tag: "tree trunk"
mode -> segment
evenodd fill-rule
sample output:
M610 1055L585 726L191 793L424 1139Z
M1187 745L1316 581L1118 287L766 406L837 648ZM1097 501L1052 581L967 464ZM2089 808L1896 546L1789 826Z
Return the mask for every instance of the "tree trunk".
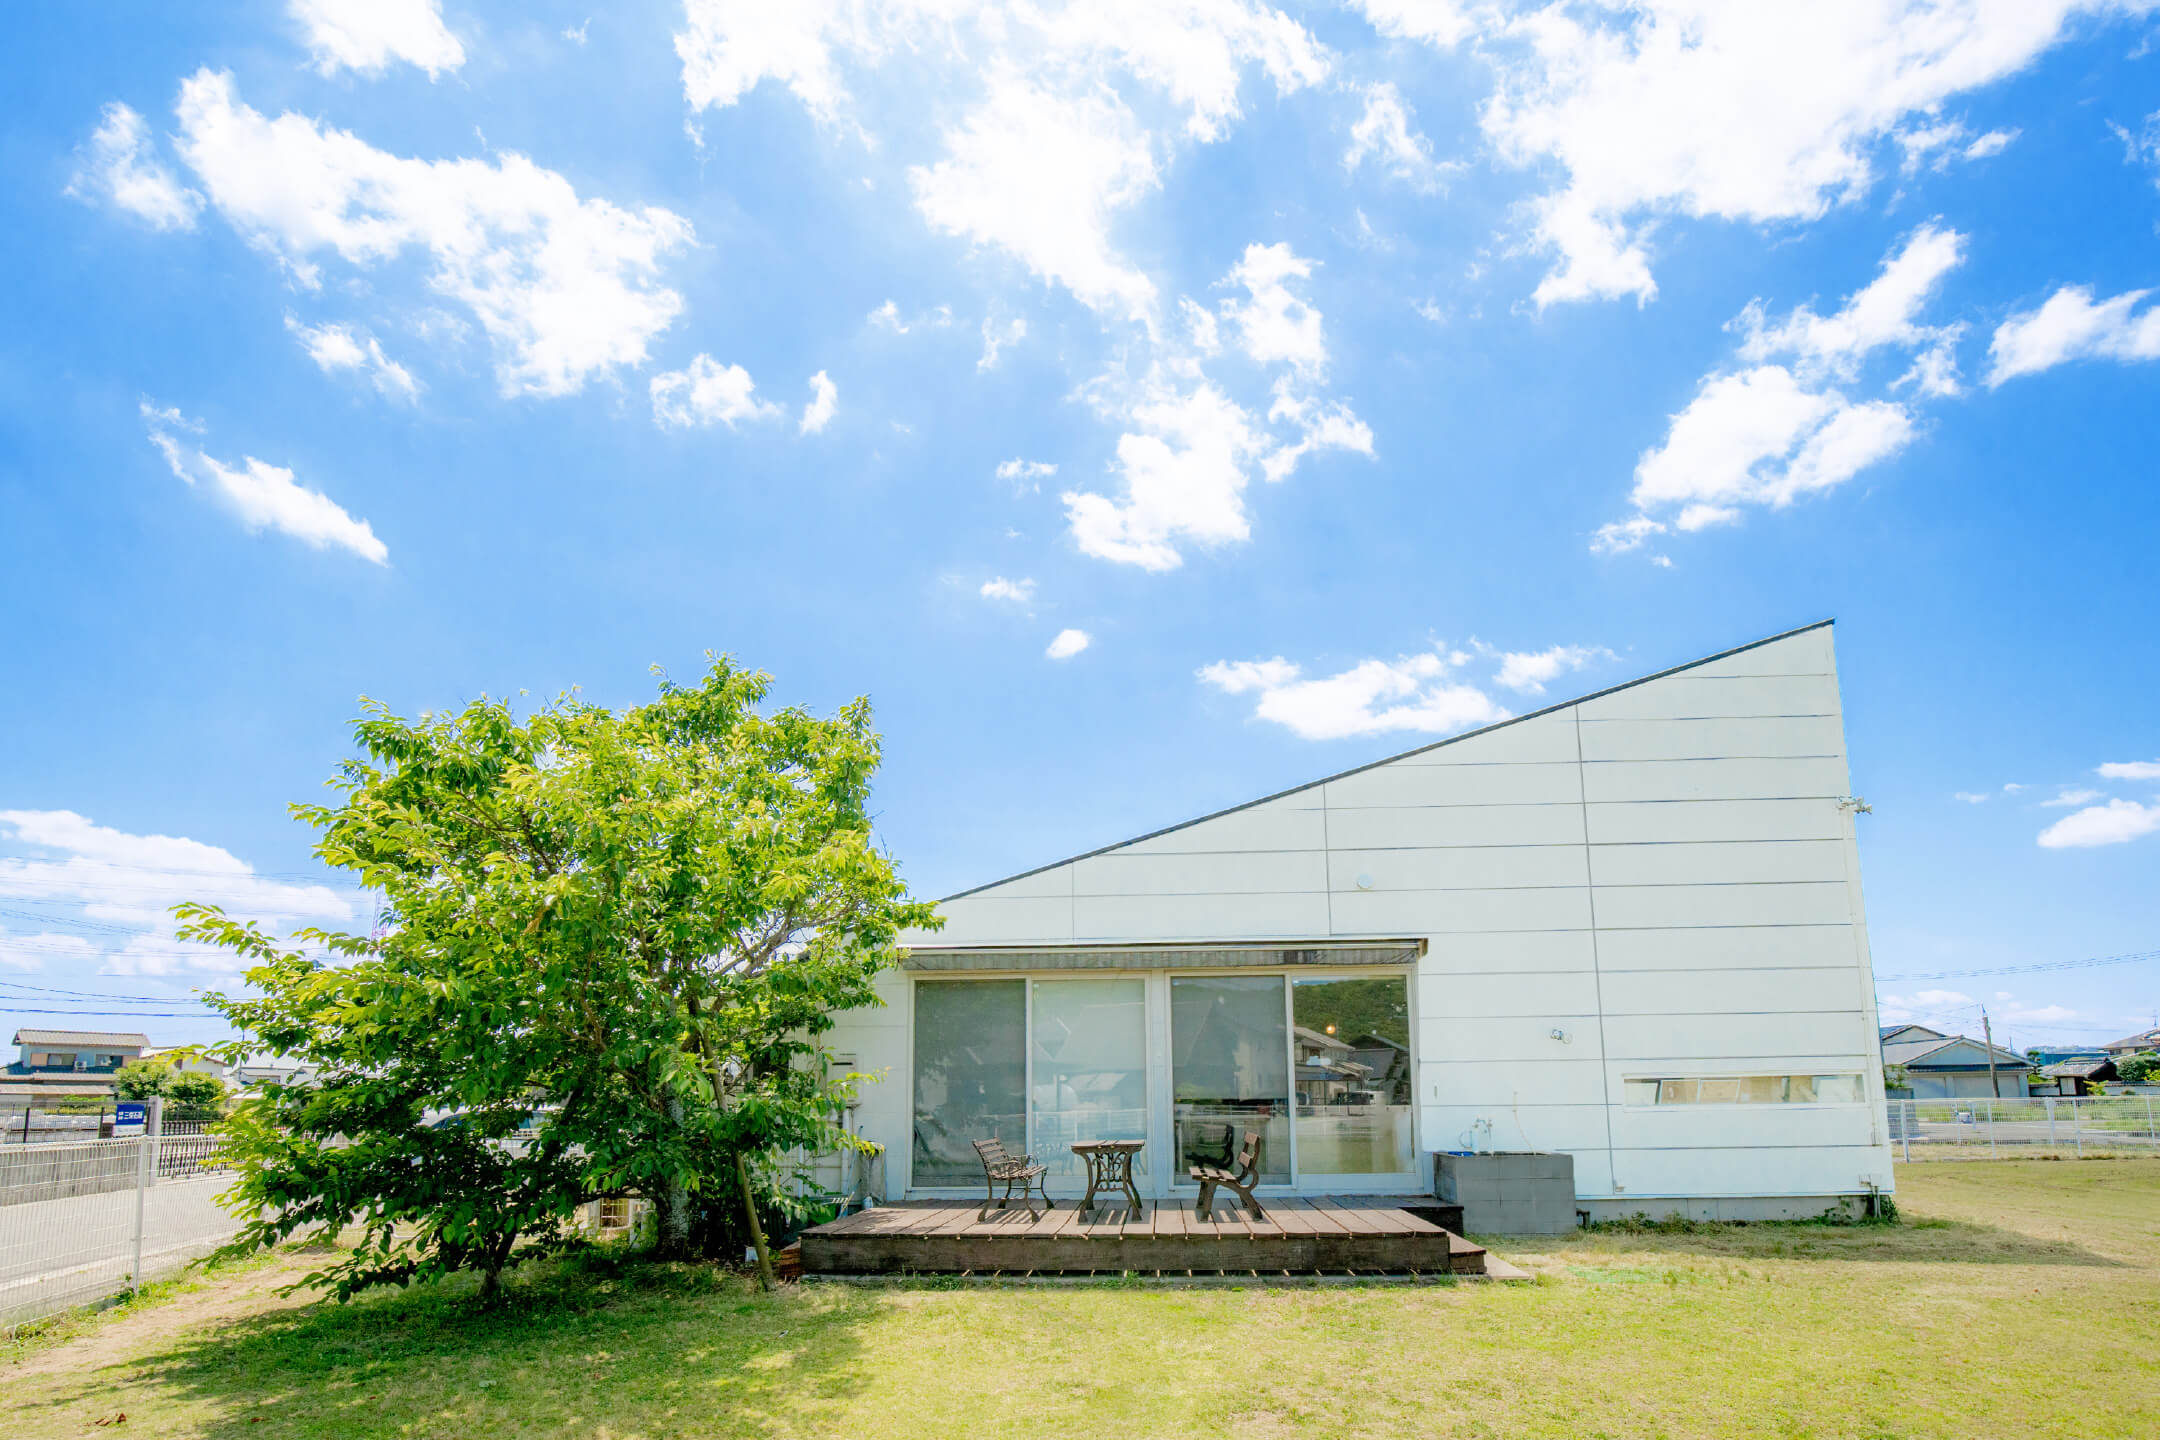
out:
M656 1206L656 1253L660 1259L681 1260L689 1256L691 1227L690 1190L684 1177L679 1170L666 1177L654 1197ZM670 1099L667 1108L669 1120L679 1129L683 1119L683 1108L680 1099Z
M736 1167L746 1220L756 1253L760 1290L770 1291L774 1287L775 1281L767 1240L756 1211L754 1193L746 1159L741 1153L736 1156Z

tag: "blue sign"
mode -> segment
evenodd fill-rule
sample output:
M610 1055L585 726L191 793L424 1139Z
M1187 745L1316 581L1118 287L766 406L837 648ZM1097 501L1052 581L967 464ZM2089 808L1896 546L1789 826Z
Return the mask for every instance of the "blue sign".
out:
M147 1105L142 1102L119 1102L116 1106L113 1134L116 1138L128 1135L139 1135L145 1131L147 1120Z

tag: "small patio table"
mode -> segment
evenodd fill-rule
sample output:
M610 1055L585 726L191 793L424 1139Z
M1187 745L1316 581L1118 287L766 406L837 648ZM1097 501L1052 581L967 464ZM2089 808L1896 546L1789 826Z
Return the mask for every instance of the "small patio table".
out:
M1097 1191L1122 1188L1128 1198L1133 1216L1141 1214L1141 1201L1132 1174L1133 1158L1146 1145L1144 1140L1098 1140L1073 1143L1070 1148L1088 1167L1088 1187L1078 1209L1084 1211L1092 1207Z

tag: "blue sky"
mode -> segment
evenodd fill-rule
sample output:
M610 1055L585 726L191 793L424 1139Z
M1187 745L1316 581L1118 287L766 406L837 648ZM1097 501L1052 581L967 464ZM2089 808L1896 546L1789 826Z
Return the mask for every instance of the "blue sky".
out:
M918 891L938 895L1829 615L1836 617L1877 971L1886 1009L1965 1027L1983 1002L2019 1043L2102 1039L2153 1023L2160 963L1981 976L1968 973L2160 948L2160 689L2153 576L2160 336L2160 19L2151 3L1509 4L1365 0L1340 9L1221 0L1145 3L479 5L456 0L270 0L26 12L0 114L0 599L8 619L0 734L0 1023L108 1024L132 1010L160 1040L214 1035L182 1002L230 967L170 940L163 907L202 894L287 925L368 920L284 812L330 774L362 693L409 712L522 689L632 703L718 649L776 673L779 697L825 709L867 692L886 736L880 830Z

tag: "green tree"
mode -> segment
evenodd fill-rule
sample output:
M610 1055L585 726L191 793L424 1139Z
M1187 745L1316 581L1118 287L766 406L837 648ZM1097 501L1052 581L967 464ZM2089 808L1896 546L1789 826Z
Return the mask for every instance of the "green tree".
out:
M221 1106L227 1093L225 1084L215 1076L180 1069L168 1060L131 1060L115 1073L115 1096L123 1100L143 1100L154 1097L164 1097L176 1108L183 1107L192 1110L211 1110Z
M2140 1052L2117 1062L2117 1073L2124 1083L2141 1085L2160 1083L2160 1052Z
M477 1268L490 1294L517 1245L542 1250L571 1243L564 1221L591 1194L641 1194L655 1203L659 1253L681 1258L717 1244L716 1207L736 1207L763 1254L755 1200L776 1183L780 1152L852 1144L839 1123L851 1082L832 1074L822 1039L835 1011L876 1003L874 976L897 961L900 929L938 924L932 906L909 900L889 858L872 846L867 802L880 748L862 699L823 719L798 708L760 714L771 680L719 659L695 687L663 682L655 702L619 712L564 696L521 721L508 704L483 698L454 714L405 720L368 701L333 804L294 807L319 833L318 856L358 875L382 906L372 935L304 931L288 946L207 906L181 906L185 936L240 951L259 997L211 997L245 1037L229 1053L269 1048L305 1062L307 1078L246 1095L226 1124L241 1204L264 1207L239 1242L242 1249L358 1223L363 1239L332 1268L309 1278L343 1298L363 1288Z

